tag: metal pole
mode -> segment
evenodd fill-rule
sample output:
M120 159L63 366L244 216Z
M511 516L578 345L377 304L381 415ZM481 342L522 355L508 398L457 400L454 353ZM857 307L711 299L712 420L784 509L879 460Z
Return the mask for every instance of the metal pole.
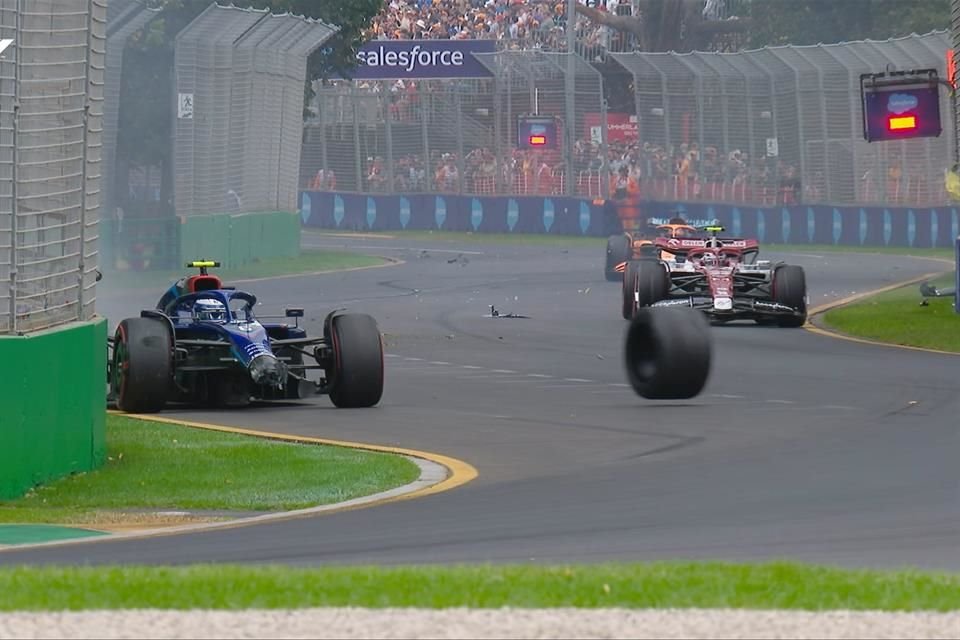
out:
M424 183L421 190L428 192L432 190L432 173L429 169L430 163L430 153L428 129L428 121L427 114L432 113L433 102L431 90L424 91L424 83L421 82L418 89L419 97L418 103L420 108L420 116L422 127L422 140L423 150L422 165L424 177ZM426 103L429 98L430 104L429 109Z
M464 154L465 149L464 145L463 126L462 118L463 114L462 107L462 98L461 85L457 83L456 90L456 134L458 151L457 152L457 160L459 193L466 193L465 159Z
M605 199L609 197L610 177L608 151L608 138L607 101L605 97L602 74L598 74L600 94L601 98L601 116L600 120L601 130L601 155L600 178L600 196Z
M11 197L11 239L9 284L10 294L10 333L14 335L18 334L17 323L17 273L18 255L18 190L17 186L18 176L18 124L21 64L21 59L18 42L18 49L15 53L14 68L14 80L12 114L12 136ZM18 39L21 35L20 28L20 17L22 13L22 0L17 0L16 4L14 33Z
M282 85L281 92L281 97L279 110L280 114L277 159L277 170L275 196L275 207L277 211L286 208L280 204L281 195L281 180L283 179L282 160L282 154L284 143L285 128L284 125L284 115L286 104L285 97L286 91L286 87Z
M90 73L91 69L92 33L93 20L92 16L94 0L88 0L87 29L87 44L85 58L86 71L85 76L85 91L83 113L81 186L80 197L80 222L78 292L78 306L77 319L81 321L85 319L84 314L84 292L86 267L85 263L86 227L86 215L88 164L89 117L91 84Z
M529 74L529 91L530 113L533 115L539 115L538 99L539 95L537 86L532 71Z
M513 152L514 145L517 138L515 132L515 127L513 110L512 83L512 74L511 69L508 65L507 72L507 97L506 120L507 128L508 148L510 152L505 161L507 163L511 163L515 156ZM512 170L508 173L504 173L508 182L506 186L506 193L512 194L515 183ZM501 172L506 168L505 164Z
M954 126L953 129L953 162L954 166L960 164L960 121L960 117L957 112L957 107L956 90L950 82L945 82L948 89L951 106L951 112L954 117L952 118Z
M566 32L567 52L567 68L565 78L565 87L566 101L564 127L566 134L566 149L565 160L566 174L565 187L566 195L574 195L574 150L576 141L575 102L576 84L575 80L576 66L575 53L576 37L576 8L577 0L567 0L567 28Z
M328 165L327 142L327 135L326 110L324 107L323 92L317 95L318 114L320 125L321 166L324 172L324 180L326 183L329 169ZM321 190L326 190L325 185L321 185ZM324 87L320 86L320 91L324 92Z
M830 155L828 129L828 124L825 86L823 69L819 66L811 64L817 71L818 78L820 121L822 132L821 138L822 142L822 160L821 167L823 178L821 201L824 197L828 203L842 201L842 198L838 198L834 188L835 178L832 174L829 161ZM803 189L813 182L813 176L806 173L801 175L800 193L794 193L794 201L798 203L804 202Z
M351 86L351 90L353 113L353 130L355 163L356 191L360 192L364 191L363 176L359 127L359 97L358 92L355 86Z
M381 91L383 96L385 132L386 160L387 178L388 191L392 192L395 188L393 146L393 141L390 110L391 112L391 95L388 81L382 81Z
M500 115L500 111L499 107L502 95L501 79L499 73L494 79L494 96L492 113L494 120L494 139L496 158L496 169L494 179L495 194L499 195L503 193L503 169L505 165L503 153L503 124Z

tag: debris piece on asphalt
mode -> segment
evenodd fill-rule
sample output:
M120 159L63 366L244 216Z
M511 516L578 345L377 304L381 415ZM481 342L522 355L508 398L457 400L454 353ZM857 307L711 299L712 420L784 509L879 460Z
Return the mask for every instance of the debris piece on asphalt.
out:
M489 305L490 309L490 313L483 317L498 318L512 318L529 319L529 316L524 315L520 314L510 313L503 313L496 309L495 305Z

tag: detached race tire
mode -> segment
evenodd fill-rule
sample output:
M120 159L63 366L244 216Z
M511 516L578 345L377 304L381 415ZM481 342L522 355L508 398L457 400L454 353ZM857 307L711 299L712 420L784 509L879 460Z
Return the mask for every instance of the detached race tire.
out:
M687 308L667 307L650 309L640 308L627 330L625 348L625 362L629 384L637 394L647 399L662 400L688 399L699 395L705 386L710 372L712 356L712 346L709 325L702 312Z
M327 335L333 354L333 360L328 371L328 377L331 381L329 395L332 402L337 408L365 408L375 406L382 397L384 382L384 362L382 337L374 317L364 314L345 314L332 317Z
M781 265L775 269L773 279L773 300L778 303L799 310L802 314L798 316L782 316L777 319L777 323L780 327L791 328L802 327L807 321L807 308L806 303L807 293L806 288L805 273L802 267L794 265Z
M112 373L111 386L119 410L129 413L155 413L161 411L166 404L172 380L172 339L169 328L161 321L150 318L131 318L123 320L118 326L115 335L111 369Z
M605 266L604 273L606 280L611 281L615 281L619 280L622 274L614 270L619 263L630 260L632 256L632 238L626 234L611 235L607 241Z

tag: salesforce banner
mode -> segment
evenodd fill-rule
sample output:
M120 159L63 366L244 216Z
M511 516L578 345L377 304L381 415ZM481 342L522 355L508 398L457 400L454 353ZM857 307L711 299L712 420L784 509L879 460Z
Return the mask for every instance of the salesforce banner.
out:
M492 73L475 58L474 53L495 53L495 42L491 40L376 40L364 44L357 54L357 65L352 72L353 78L359 80L426 79L477 78L492 78Z
M601 236L619 232L619 222L615 207L601 201L562 196L482 196L423 194L366 194L343 192L302 191L301 196L301 218L303 226L330 229L388 231L402 229ZM760 207L717 203L643 202L644 217L671 217L677 209L689 222L702 226L716 221L725 226L730 235L757 239L762 244L825 244L855 246L943 247L952 249L960 233L960 208L947 205L936 207L910 207L803 205Z

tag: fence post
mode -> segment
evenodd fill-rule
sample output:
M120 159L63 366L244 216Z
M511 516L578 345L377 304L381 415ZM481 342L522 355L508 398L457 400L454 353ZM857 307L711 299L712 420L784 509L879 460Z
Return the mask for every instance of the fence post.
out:
M462 97L461 84L458 82L455 86L456 98L455 102L456 106L456 120L457 142L458 149L457 154L457 160L459 180L459 193L466 193L466 182L465 167L466 169L463 129L463 122Z
M85 261L86 244L88 157L89 125L92 38L93 16L93 0L87 0L87 43L85 55L85 95L82 119L83 126L82 133L82 166L81 171L79 248L78 299L77 320L84 321L84 310L85 298L84 294L86 266Z
M512 74L511 69L508 65L507 70L507 103L506 114L508 153L505 160L506 164L501 168L501 172L505 177L507 181L505 194L513 194L513 190L516 183L513 176L513 171L506 172L507 167L513 160L515 156L513 152L513 148L516 140L513 117L514 119L512 100Z
M392 99L389 84L389 82L385 80L381 82L381 92L384 97L382 103L384 107L385 139L386 149L387 191L393 192L395 187L394 170L393 141L391 119L391 103Z
M778 108L777 104L778 96L776 89L776 80L773 74L769 70L765 70L769 73L770 101L771 129L773 138L778 141L778 155L774 167L774 181L775 189L779 190L780 180L780 159L782 152L779 146L780 141L778 117ZM751 156L753 152L751 148ZM800 144L802 145L802 139Z
M329 173L327 147L327 130L325 100L326 96L324 92L325 87L321 85L320 90L317 95L318 115L320 127L321 166L324 172L324 182L327 182L327 177ZM326 191L326 185L322 184L321 189Z
M661 81L662 111L663 126L664 138L664 150L668 157L668 159L673 157L673 153L670 120L670 97L668 90L666 77L661 68L657 66L656 70L660 77Z
M576 89L575 46L575 28L569 28L568 33L568 49L566 55L567 62L566 69L566 102L565 111L566 153L565 164L567 178L565 182L565 194L571 197L575 193L573 172L575 168L574 157L575 153L577 124L576 120L575 93ZM576 18L575 12L569 11L567 19L575 22ZM570 0L568 7L572 10L574 0Z
M364 190L359 127L359 93L355 85L351 85L353 131L356 181L356 190L360 192Z
M602 73L599 77L601 115L600 119L601 133L601 163L599 173L600 182L599 189L599 196L605 199L609 198L610 174L608 142L608 128L607 101L605 97L604 84ZM588 191L589 196L593 194Z
M430 192L433 182L430 167L430 153L428 127L428 114L433 114L433 96L432 87L428 86L426 91L423 90L425 82L420 82L419 98L418 102L421 112L420 117L423 152L422 165L424 177L423 191ZM429 106L426 104L429 99Z
M279 114L279 133L277 143L277 167L275 196L275 210L281 210L285 208L281 203L281 177L283 174L283 170L282 166L283 162L284 133L284 118L286 94L286 87L282 85Z
M18 232L18 164L19 160L18 147L18 124L21 66L21 32L20 17L22 13L22 0L17 0L16 4L14 33L18 41L13 45L17 48L15 52L11 139L12 143L11 156L12 160L11 171L11 241L9 278L10 304L10 315L9 334L18 335L17 320Z
M503 151L503 124L500 115L500 107L502 95L501 77L498 73L494 78L494 94L492 115L494 120L494 150L496 157L495 163L496 169L494 177L494 190L497 195L503 194L505 161Z

